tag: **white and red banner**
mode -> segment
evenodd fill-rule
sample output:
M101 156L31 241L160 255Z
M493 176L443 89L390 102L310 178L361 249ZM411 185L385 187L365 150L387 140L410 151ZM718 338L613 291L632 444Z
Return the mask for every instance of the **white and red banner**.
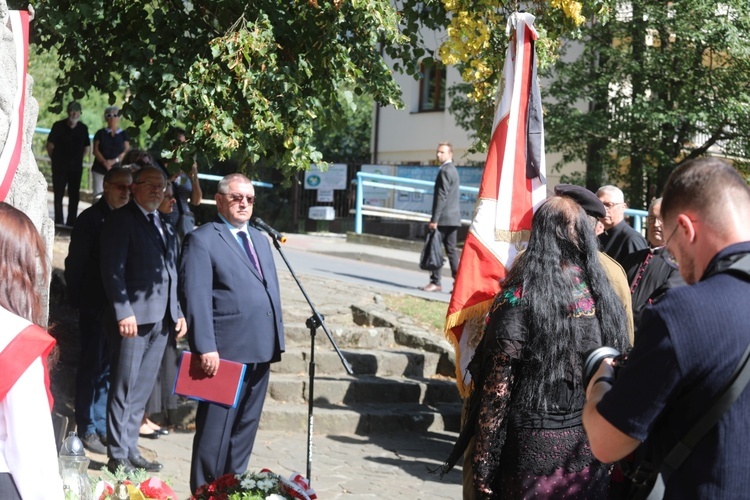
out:
M8 193L20 161L23 141L27 65L28 57L29 22L29 13L25 11L9 11L9 17L13 38L15 65L14 93L13 97L9 131L0 152L0 201L4 201Z
M497 94L502 97L496 109L492 133L473 220L464 246L447 314L445 330L456 351L456 371L458 388L463 396L467 396L471 386L470 375L466 369L482 336L485 316L500 288L500 283L519 251L523 250L528 242L533 212L546 198L546 168L545 164L541 100L536 71L536 59L534 43L538 36L533 26L534 16L527 13L514 13L508 21L508 31L513 30L507 52L503 77Z

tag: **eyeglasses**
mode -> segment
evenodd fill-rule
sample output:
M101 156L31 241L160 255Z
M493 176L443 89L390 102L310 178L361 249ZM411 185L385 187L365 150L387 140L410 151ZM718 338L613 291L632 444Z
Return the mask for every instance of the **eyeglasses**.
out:
M663 225L663 222L660 217L650 216L648 216L647 219L647 223L650 225L656 224L658 221L658 223Z
M239 203L245 200L248 205L254 205L255 200L255 196L249 195L243 195L235 193L234 194L226 193L221 193L228 197L232 203Z
M625 204L623 203L625 202L620 202L616 203L612 202L603 202L602 204L604 205L606 209L610 209L616 206Z
M160 184L144 181L140 181L142 182L138 182L134 183L137 185L141 185L145 184L150 190L155 191L160 191L164 192L166 189L166 184L164 184L158 183Z
M107 113L109 114L105 114L105 118L109 119L110 118L118 118L119 116L119 114L111 114Z

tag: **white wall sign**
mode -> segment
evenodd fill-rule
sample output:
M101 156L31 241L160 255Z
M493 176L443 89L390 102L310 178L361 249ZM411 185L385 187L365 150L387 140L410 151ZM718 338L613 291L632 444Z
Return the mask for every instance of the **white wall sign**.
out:
M313 164L309 170L305 172L304 189L343 190L347 189L347 164L330 164L328 169L324 172Z

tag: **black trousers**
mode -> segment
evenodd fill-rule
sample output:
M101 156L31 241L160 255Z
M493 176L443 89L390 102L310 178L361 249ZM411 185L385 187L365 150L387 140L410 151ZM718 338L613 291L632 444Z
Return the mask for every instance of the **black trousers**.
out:
M82 175L82 170L76 171L65 171L59 172L53 171L52 176L54 199L54 204L55 224L63 224L63 200L66 184L68 188L68 215L66 225L73 226L77 217L78 206L80 197L80 187Z
M270 363L246 364L245 376L243 380L238 403L236 408L231 408L221 405L203 402L199 403L196 418L196 431L193 444L190 479L190 486L193 493L202 485L211 482L226 473L238 474L246 471L258 428L270 376Z
M81 355L76 377L75 416L79 436L83 437L94 432L100 436L106 436L107 399L109 390L110 364L110 354L102 317L103 311L90 309L82 305L79 314L79 325L81 337Z
M444 247L450 266L452 273L452 277L455 278L457 273L459 263L459 259L457 251L457 235L459 227L457 226L437 226L441 234ZM430 272L430 282L436 285L441 285L441 269Z

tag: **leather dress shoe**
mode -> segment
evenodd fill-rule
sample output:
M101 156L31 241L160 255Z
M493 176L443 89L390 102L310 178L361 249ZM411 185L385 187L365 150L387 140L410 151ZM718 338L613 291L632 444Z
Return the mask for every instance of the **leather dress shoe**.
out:
M130 457L128 460L134 467L144 469L149 472L158 472L162 470L163 465L157 461L151 462L140 456L135 457Z
M423 287L421 287L422 290L428 292L438 292L442 291L442 287L433 283L431 283Z
M165 428L161 427L161 428L152 430L158 435L169 435L169 430Z
M139 436L143 438L152 439L157 439L159 438L161 434L157 431L153 431L149 433L140 433L139 431Z
M85 449L94 453L106 455L107 454L107 450L106 446L102 443L99 437L96 433L89 433L84 436L81 440L83 445Z
M122 467L123 472L127 474L134 471L135 469L133 465L128 459L121 459L111 458L107 464L107 468L111 473L115 474L118 468Z

